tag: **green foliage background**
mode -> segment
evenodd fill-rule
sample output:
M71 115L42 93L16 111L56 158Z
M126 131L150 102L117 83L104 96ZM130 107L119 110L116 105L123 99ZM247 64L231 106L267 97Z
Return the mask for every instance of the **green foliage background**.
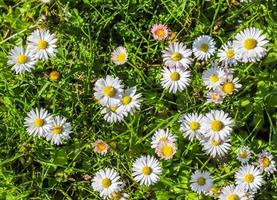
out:
M0 121L0 199L98 199L98 194L90 187L90 183L82 177L87 174L93 176L97 170L107 167L114 167L127 183L126 191L131 195L131 199L203 199L191 191L188 182L192 172L197 169L204 169L211 172L217 185L225 185L233 182L233 175L240 165L236 159L236 149L242 145L248 145L257 153L262 149L270 150L276 156L277 133L275 128L277 115L275 111L277 100L276 82L277 72L276 66L277 50L276 17L277 2L273 0L265 0L242 4L234 0L205 1L197 0L113 0L58 0L48 4L30 0L15 1L11 0L0 0ZM164 92L160 85L160 74L162 66L161 51L167 46L167 42L157 42L152 39L150 28L155 23L166 23L177 35L178 40L191 47L193 41L198 35L209 34L217 40L217 47L234 37L236 33L244 28L254 26L264 31L270 41L267 58L257 64L240 64L235 67L237 76L241 79L243 87L237 94L225 100L222 105L204 105L203 88L201 80L201 72L211 64L197 62L191 67L192 77L192 84L185 92L174 95ZM213 160L204 154L198 142L190 142L182 137L178 121L180 114L187 112L207 112L213 108L217 108L229 113L235 120L235 128L232 134L232 147L228 156L222 160ZM120 124L109 124L104 121L100 113L100 108L93 98L93 88L95 80L106 75L120 76L126 86L136 86L143 95L143 103L141 111L130 117ZM178 136L178 152L171 161L162 161L164 172L159 183L152 187L143 187L134 182L131 175L131 163L141 154L155 154L150 148L150 137L158 128L168 128ZM34 29L44 27L57 34L58 41L58 51L57 56L45 62L40 61L32 72L17 76L6 63L9 50L16 45L26 45L26 38ZM67 117L73 126L72 140L59 147L53 146L43 139L29 136L23 125L23 119L30 110L36 107L44 107L54 114ZM275 174L266 179L266 183L255 199L277 199L277 179ZM119 45L124 45L129 53L129 62L121 67L115 66L110 59L111 52ZM102 157L94 153L91 144L98 138L108 141L113 148L108 156ZM48 81L48 74L53 68L63 73L60 82ZM46 16L46 22L41 19L42 15Z

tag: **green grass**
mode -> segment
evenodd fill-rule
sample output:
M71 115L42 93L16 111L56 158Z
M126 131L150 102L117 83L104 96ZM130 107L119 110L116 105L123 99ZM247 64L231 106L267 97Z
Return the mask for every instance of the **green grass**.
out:
M275 128L277 115L275 111L277 102L276 78L277 50L276 17L277 3L273 0L254 1L250 3L240 4L236 1L228 2L224 0L215 1L155 0L106 0L69 0L57 0L47 5L33 0L20 1L0 1L0 130L0 199L99 199L98 195L91 187L89 182L82 177L87 174L92 176L100 169L107 167L114 167L126 182L126 192L130 194L131 199L202 199L192 192L188 184L191 173L200 168L212 172L217 185L225 185L234 182L233 175L239 166L235 152L241 145L249 145L256 154L262 149L270 150L276 158L277 133ZM162 64L161 51L167 46L167 42L157 42L152 39L149 28L156 23L165 23L176 33L178 39L191 47L193 41L198 35L209 34L217 41L217 47L234 37L236 33L244 28L254 26L264 31L270 41L266 58L255 64L240 64L236 67L236 74L241 80L243 87L239 92L225 100L221 105L205 105L204 90L201 80L201 72L211 64L197 62L191 67L192 83L185 92L174 95L164 92L160 84ZM213 160L204 154L198 142L190 142L182 137L178 121L180 114L188 112L207 112L213 108L218 108L230 113L235 120L235 126L231 139L232 147L226 160ZM143 95L143 102L141 110L120 124L109 124L105 122L93 97L94 81L107 75L114 75L120 77L126 86L136 86ZM134 160L142 154L155 154L150 147L150 137L158 128L169 128L178 138L178 152L171 161L162 161L163 174L159 183L152 187L140 186L133 181L131 167ZM6 63L9 50L16 45L25 45L27 36L37 27L45 27L56 34L58 39L58 53L55 57L45 62L40 61L32 72L17 76ZM57 147L42 139L30 136L24 128L23 121L27 113L34 107L44 107L56 115L66 116L73 126L72 139L61 146ZM277 199L277 177L274 175L268 178L256 197L260 200ZM123 45L128 49L129 61L125 66L115 66L110 59L110 54L117 45ZM106 156L100 156L94 153L91 145L98 137L113 145L112 151ZM48 74L53 68L63 73L60 82L48 81ZM46 21L41 20L42 15L48 16Z

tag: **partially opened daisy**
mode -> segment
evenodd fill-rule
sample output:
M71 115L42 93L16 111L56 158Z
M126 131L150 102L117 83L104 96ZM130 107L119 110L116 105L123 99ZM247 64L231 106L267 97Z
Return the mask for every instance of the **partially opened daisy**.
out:
M52 57L55 55L56 51L56 41L57 43L56 35L49 32L49 30L43 29L37 29L27 38L28 42L28 50L38 59L46 60L50 57Z
M276 166L273 155L271 153L264 150L256 156L258 156L258 162L256 163L260 169L268 174L272 174L276 171Z
M163 52L162 50L163 54L162 57L166 67L179 67L185 69L189 68L189 66L192 62L192 57L191 59L192 51L186 47L183 43L173 42L175 43L171 43Z
M108 152L109 146L106 142L100 139L98 139L93 143L92 147L93 146L95 152L100 153L98 154L104 155Z
M230 66L232 66L237 64L238 63L236 54L233 44L233 42L229 42L231 41L227 42L227 44L224 44L219 51L217 55L219 57L219 61L223 63L225 67Z
M233 125L233 121L229 114L224 112L225 111L217 110L212 110L208 113L207 113L203 120L203 131L205 136L211 139L217 140L222 139L220 140L224 140L230 136L232 129Z
M193 113L189 113L181 116L180 121L181 125L180 129L183 133L184 137L187 138L191 141L195 138L200 139L202 135L202 125L203 115L201 114Z
M223 103L224 98L224 94L221 90L217 90L218 89L214 90L211 90L206 93L207 103L206 101L207 105L209 103L213 103L218 104Z
M234 77L230 76L226 78L221 84L221 89L224 93L226 95L230 95L232 94L240 88L243 86L239 83L239 79L237 77L233 78Z
M119 103L118 105L108 106L106 106L102 109L101 114L105 115L104 116L104 118L107 122L112 123L117 122L121 122L128 114L125 110L120 108L121 105Z
M254 191L258 190L261 186L263 182L262 171L253 165L243 165L235 174L235 179L237 186L243 188L247 191Z
M117 47L112 53L111 58L113 62L117 65L122 65L126 63L128 59L128 53L125 47L121 46Z
M151 148L156 149L158 146L160 142L170 142L174 143L176 140L176 138L171 132L170 133L168 129L158 129L154 134L152 137L151 146Z
M50 131L46 133L45 138L49 141L51 141L51 144L55 144L58 145L62 144L62 140L66 140L70 139L71 128L71 124L67 122L65 117L56 116L58 117L54 117L53 120Z
M27 129L27 130L30 135L39 136L44 136L49 132L51 131L53 121L53 117L48 113L48 111L43 108L40 109L38 108L34 109L32 109L27 115L24 120L24 124Z
M116 192L118 192L122 190L123 188L123 183L124 182L120 181L120 177L118 173L114 169L106 168L104 169L102 169L97 172L92 181L92 186L95 191L99 192L101 197L109 197Z
M201 140L201 143L203 147L203 149L206 153L207 154L214 158L217 157L222 157L226 155L231 146L230 144L230 140L228 139L223 140L219 139L218 140L212 139L208 140Z
M133 171L132 175L136 181L137 181L142 185L148 185L146 186L152 185L157 182L159 181L160 177L159 177L162 173L162 169L160 166L159 162L155 157L147 155L148 156L142 156L137 159L133 164Z
M36 62L35 57L29 52L31 51L26 50L21 46L15 46L9 53L8 60L7 64L11 66L12 66L12 70L13 70L18 74L26 72L26 71L29 72L33 69Z
M167 38L168 34L168 29L166 25L162 24L155 24L154 26L153 24L151 31L154 39L157 40L163 40Z
M204 71L202 77L203 85L204 85L209 89L217 89L224 80L225 78L225 74L222 68L217 67L213 67Z
M190 186L192 190L193 191L200 194L200 193L207 194L211 191L210 190L213 186L214 185L213 182L211 175L209 172L205 171L196 170L192 175L190 181Z
M207 35L202 35L195 39L194 43L193 41L193 45L192 49L195 57L200 60L206 60L210 58L215 52L216 49L215 44L216 44L213 38Z
M176 93L177 91L181 92L185 89L186 89L190 82L190 72L182 69L181 68L173 67L170 68L164 67L162 71L162 76L161 83L163 87L164 88L168 90L169 90L170 93Z
M114 193L109 197L106 199L113 200L128 200L129 199L129 195L128 194L121 191L120 192L116 192Z
M94 91L94 96L102 106L112 106L119 103L122 95L123 89L122 80L121 80L117 77L112 76L108 75L105 79L103 78L97 80L95 84Z
M243 62L254 62L258 61L266 55L266 48L265 48L268 44L269 43L266 39L266 35L261 33L263 32L257 28L250 27L252 28L247 28L242 31L235 36L234 45L235 48L240 60Z
M247 163L250 160L252 152L250 148L248 146L244 146L244 147L239 148L237 154L237 159L243 164Z
M219 200L248 200L252 199L252 196L245 192L244 188L238 186L232 185L228 185L223 188L222 188L221 192L219 196Z
M127 89L122 93L121 102L120 110L121 109L122 109L127 112L131 114L134 114L135 111L140 109L140 105L142 100L141 97L142 96L139 92L137 95L136 91L136 87L132 87Z
M170 142L166 141L161 141L158 145L156 149L156 152L159 157L160 158L166 160L171 159L174 155L176 152L177 148L175 143L168 141Z

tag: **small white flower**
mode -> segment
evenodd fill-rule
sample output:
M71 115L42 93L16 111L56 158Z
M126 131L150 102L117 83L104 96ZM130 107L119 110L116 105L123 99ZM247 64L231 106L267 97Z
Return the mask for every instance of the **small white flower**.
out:
M243 166L236 172L235 177L236 183L238 186L239 187L243 188L247 191L255 191L260 188L263 182L262 172L259 169L252 165L246 165L244 166Z
M163 88L169 90L170 93L176 93L177 91L181 92L185 89L186 89L190 82L189 76L190 78L190 72L188 71L182 70L184 69L174 67L170 68L164 67L162 71L162 76L161 83Z
M121 192L117 192L113 193L110 197L107 198L110 200L128 200L129 199L129 195L127 193Z
M27 50L25 51L23 47L21 46L15 46L9 53L8 60L7 64L12 66L12 70L13 70L18 74L23 73L27 71L29 72L33 69L36 62L36 61L33 55Z
M56 51L56 44L57 40L55 34L52 34L48 31L50 30L43 29L41 30L37 29L27 38L28 42L28 47L27 49L38 59L46 60L50 57L52 57L55 55Z
M169 159L173 158L173 157L176 152L177 148L175 143L168 141L160 141L155 151L160 158L165 160L169 160Z
M240 60L243 62L254 62L258 61L266 55L266 51L265 47L270 43L266 40L266 35L261 32L258 28L246 28L235 36L234 45L236 51L238 55Z
M126 63L128 59L128 53L125 47L121 46L117 47L112 53L111 58L113 62L117 65L122 65Z
M98 154L104 155L108 152L109 146L107 143L100 139L98 139L93 143L92 147L93 146L95 152L100 153Z
M218 157L222 157L226 155L231 146L230 144L230 140L228 139L223 140L219 139L218 140L212 139L208 140L201 140L201 143L203 147L203 149L206 153L207 154L213 157L213 158Z
M70 139L71 128L71 124L67 122L65 117L61 117L57 116L58 117L54 117L53 120L50 131L46 133L45 138L49 141L51 141L51 144L55 144L58 145L62 144L62 140L66 140Z
M236 54L234 47L232 42L228 41L226 45L225 43L219 51L217 56L219 57L219 61L223 63L225 67L236 65L238 63L236 57L237 57Z
M204 71L202 77L204 87L205 86L209 89L217 89L224 80L225 78L225 74L222 68L217 67L213 67Z
M272 174L276 171L276 166L273 155L271 153L264 150L256 156L258 156L258 162L256 163L260 169L268 174Z
M206 60L210 58L215 52L216 49L215 44L216 44L213 38L207 35L202 35L195 39L195 40L193 43L193 47L192 49L194 54L197 59L202 60Z
M202 125L203 115L201 114L193 113L189 113L181 116L180 120L181 126L180 130L183 132L184 137L189 139L191 141L195 138L200 139L202 135Z
M221 90L223 91L225 95L230 95L232 94L240 88L243 86L239 83L239 79L237 77L235 78L231 77L233 76L228 76L221 84Z
M219 140L219 139L224 140L230 136L232 130L233 122L232 118L228 116L230 115L229 114L219 110L213 110L206 114L206 115L203 120L203 129L204 135L210 139Z
M131 114L132 116L135 112L135 111L140 109L140 105L142 100L141 101L141 97L142 95L140 93L136 94L136 87L132 87L125 90L124 91L121 98L121 104L120 109L122 109L127 112Z
M124 182L120 181L120 177L118 173L113 169L107 168L98 171L92 181L92 186L95 191L99 192L101 197L109 197L116 192L118 192L122 190L123 188L123 183Z
M24 124L27 129L27 130L30 135L39 136L45 136L49 131L50 133L52 125L53 119L53 118L48 112L48 111L42 108L40 109L36 108L35 110L33 109L28 113L26 118L24 120Z
M207 92L205 96L206 96L207 100L206 104L210 103L214 103L218 104L223 103L224 97L224 93L220 90L211 90Z
M188 50L187 48L183 43L173 42L175 43L171 43L163 52L162 50L163 54L162 56L166 67L177 67L185 69L189 68L189 66L192 62L192 57L191 59L192 52L189 48Z
M162 173L162 168L161 168L158 160L152 156L146 155L148 156L142 156L137 159L133 164L133 171L132 175L136 181L137 181L141 184L148 185L146 186L152 185L157 182L159 181L160 177L159 177Z
M248 200L253 199L253 197L244 191L244 188L233 185L230 185L226 186L222 189L220 194L219 196L219 200Z
M114 105L112 106L107 106L102 109L101 114L105 115L104 116L104 118L107 122L112 123L116 122L120 122L129 114L121 108L120 109L121 105Z
M109 75L104 79L102 78L97 80L95 84L94 91L94 96L99 102L102 106L112 106L120 103L121 96L123 91L123 87L122 82L118 77L109 76Z
M206 171L201 172L200 170L196 170L192 175L190 181L190 186L192 190L193 191L199 194L201 193L208 194L213 186L213 181L210 173Z
M251 157L252 152L250 148L247 146L243 147L242 147L238 149L237 155L237 159L243 164L247 163L250 159Z
M156 149L158 146L160 142L170 142L174 143L176 141L176 137L167 129L163 130L165 129L158 129L154 134L152 137L151 146L151 148Z

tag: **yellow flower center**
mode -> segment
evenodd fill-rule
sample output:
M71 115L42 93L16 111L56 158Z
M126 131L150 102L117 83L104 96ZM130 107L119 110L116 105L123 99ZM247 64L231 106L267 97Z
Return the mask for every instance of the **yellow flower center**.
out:
M34 121L34 126L37 127L42 127L44 123L44 120L40 118L36 118Z
M41 50L45 50L48 46L48 43L44 40L39 40L37 44L39 49Z
M122 104L124 105L128 105L132 100L133 99L129 96L124 96L121 100Z
M220 98L220 95L217 93L212 93L211 98L214 100L216 100Z
M106 148L106 144L102 142L100 142L96 144L97 149L100 151L104 151Z
M209 78L211 83L216 83L219 79L218 75L214 74L209 77L211 78Z
M116 58L118 62L124 62L126 60L126 56L125 53L120 53L116 56L118 57Z
M170 145L167 145L163 146L162 150L162 154L167 157L171 156L173 154L174 150L172 146Z
M142 171L143 175L150 175L152 171L152 169L150 167L146 166L142 168Z
M107 188L111 185L112 182L111 181L109 178L105 178L101 180L103 181L101 183L102 187Z
M245 159L248 155L247 151L243 151L240 153L240 157Z
M212 140L211 144L213 145L211 146L218 146L222 143L221 142L220 140Z
M270 159L266 157L264 157L262 161L263 168L264 167L268 167L270 164Z
M254 49L257 45L257 40L256 40L253 38L249 38L245 40L244 43L244 48L246 48L248 50Z
M112 194L111 199L112 200L120 200L122 196L121 192L116 192Z
M230 194L229 196L228 194L227 200L239 200L239 196L235 194Z
M211 193L215 194L219 192L219 189L217 187L213 186L210 190Z
M163 29L161 27L159 30L158 28L155 32L155 36L156 35L159 37L164 37L165 35L165 33Z
M200 124L198 122L194 121L192 121L189 125L190 129L194 131L200 128Z
M211 123L211 129L214 131L219 131L223 129L224 125L221 121L217 120L213 120Z
M110 106L109 110L110 108L110 111L115 112L116 112L116 111L118 108L118 106Z
M62 132L62 126L57 125L52 128L52 133L57 134L61 134Z
M207 180L203 177L200 177L200 179L199 177L197 181L198 185L204 186L202 185L205 185L206 181Z
M171 59L174 61L178 61L182 59L182 55L178 52L173 52L171 56Z
M116 89L114 87L110 86L106 86L103 88L103 92L106 96L110 97L114 97L116 93Z
M60 73L59 72L54 70L55 71L51 71L51 73L49 75L49 79L52 81L57 81L59 79L60 75Z
M233 49L228 49L226 52L226 57L229 58L233 58L235 54Z
M172 81L176 81L180 80L180 74L177 72L172 72L170 76L170 77Z
M223 84L223 89L224 93L229 94L231 94L234 90L234 84L231 82L227 82Z
M20 54L17 58L17 62L20 64L25 64L27 61L27 56L26 56L22 54Z
M203 52L207 52L209 48L208 44L204 43L200 45L199 49Z
M244 179L244 180L246 183L250 183L254 182L254 176L252 174L248 173L249 174L245 174Z

